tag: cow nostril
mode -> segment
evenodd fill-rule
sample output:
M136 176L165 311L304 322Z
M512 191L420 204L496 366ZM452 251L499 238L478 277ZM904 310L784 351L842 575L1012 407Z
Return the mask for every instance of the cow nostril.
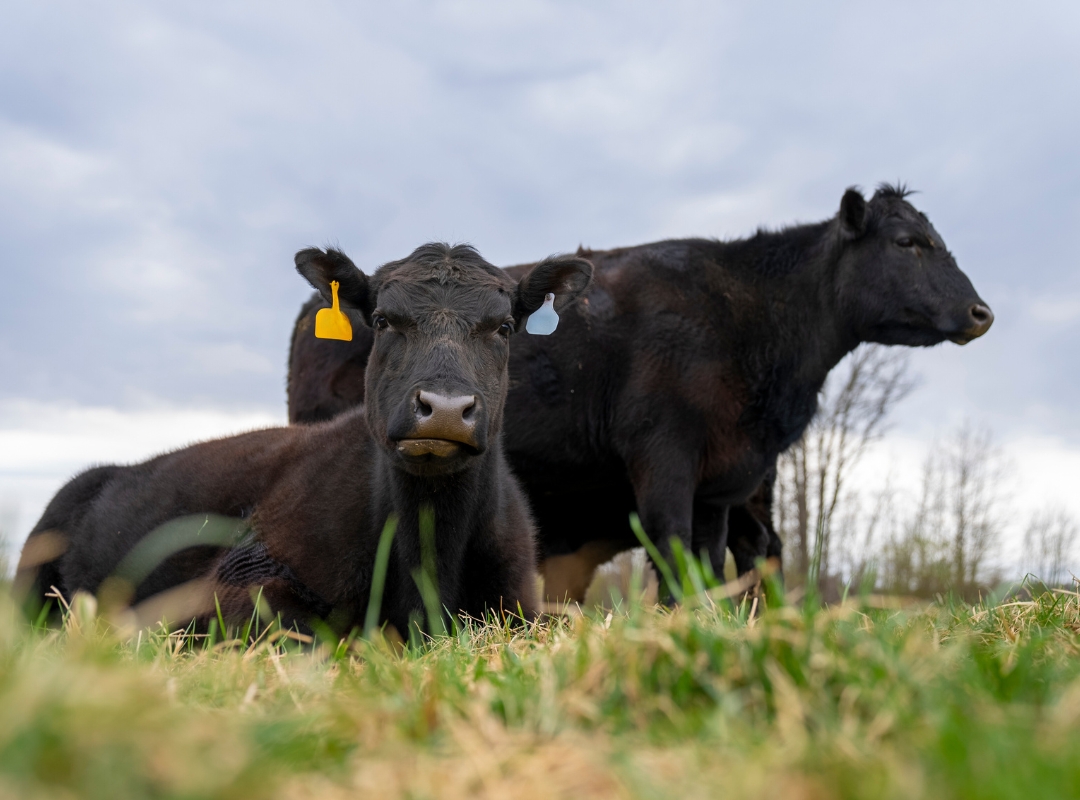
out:
M415 408L417 416L420 418L430 417L433 412L432 406L423 399L423 392L418 392L414 399Z
M454 420L471 422L476 415L477 405L477 395L458 395L448 396L433 392L422 390L415 395L414 402L418 419L427 419Z
M461 442L479 451L482 447L482 427L479 423L482 415L483 409L478 396L461 394L445 395L431 391L422 390L415 395L416 422L410 434L413 439L442 439Z
M969 311L969 316L972 322L969 332L975 336L980 336L989 330L994 320L994 316L991 310L985 305L980 303L972 305Z

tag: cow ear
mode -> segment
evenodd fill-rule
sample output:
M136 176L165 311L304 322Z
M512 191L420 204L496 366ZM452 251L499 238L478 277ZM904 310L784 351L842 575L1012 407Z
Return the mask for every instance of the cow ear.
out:
M331 281L337 281L339 285L338 294L341 306L358 310L365 323L369 324L375 301L369 280L344 253L337 249L329 248L325 252L317 248L307 248L296 253L295 260L296 269L322 296L328 303L332 303Z
M864 197L855 187L846 189L841 202L839 216L840 228L845 238L853 240L862 236L866 232L868 216L868 206Z
M514 296L513 311L516 327L520 330L529 316L543 305L546 295L552 292L555 296L554 307L556 312L560 312L578 300L590 286L594 266L588 261L579 257L566 255L550 257L538 263L519 281Z

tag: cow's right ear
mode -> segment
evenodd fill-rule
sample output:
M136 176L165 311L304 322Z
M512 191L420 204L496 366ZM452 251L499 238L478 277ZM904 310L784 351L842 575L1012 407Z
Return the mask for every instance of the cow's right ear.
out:
M357 310L365 323L370 325L375 302L369 280L342 251L329 247L325 252L317 248L308 248L297 252L295 259L296 269L322 296L328 303L332 303L331 280L339 283L338 294L341 306Z

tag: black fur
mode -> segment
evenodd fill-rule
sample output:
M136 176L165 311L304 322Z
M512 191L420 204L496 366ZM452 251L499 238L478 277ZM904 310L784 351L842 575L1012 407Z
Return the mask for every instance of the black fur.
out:
M587 542L606 538L628 548L637 544L626 523L628 511L638 510L646 529L664 551L672 535L719 566L729 534L739 571L746 571L758 556L779 556L781 546L769 519L776 456L802 434L816 409L819 390L832 367L861 341L927 346L951 339L961 344L985 332L993 318L926 218L906 201L907 188L885 186L868 201L855 188L845 191L837 216L819 223L794 226L728 242L704 239L672 240L606 251L580 250L596 267L594 283L585 300L565 313L557 333L549 337L524 335L512 353L505 434L509 459L531 498L545 556L573 552ZM355 367L363 340L348 350L353 363L325 352L321 343L296 337L290 363L290 420L299 421L363 398L330 395L327 389ZM316 306L309 303L297 321L298 337ZM515 277L529 266L507 269Z
M487 610L536 614L534 528L521 492L506 463L501 442L502 411L507 390L510 335L518 325L517 309L530 307L535 293L576 284L578 294L587 286L592 267L579 257L548 258L518 282L486 262L471 247L428 245L366 277L339 251L304 250L296 255L297 270L326 295L331 279L341 282L340 300L375 331L365 378L368 405L320 425L270 429L202 443L128 467L100 467L77 476L57 494L27 540L19 570L22 583L36 570L35 600L54 584L66 597L79 590L95 592L147 535L164 524L211 514L243 518L242 524L227 526L243 534L240 542L195 538L134 586L136 602L199 577L210 579L205 603L196 616L202 623L215 616L214 593L227 619L246 619L252 608L252 591L259 586L271 608L297 627L329 614L344 628L361 622L368 602L376 547L388 517L398 518L381 616L402 631L424 607L413 576L421 565L419 518L424 507L433 510L439 601L446 608L479 617ZM472 401L454 427L424 405L424 392L455 398L466 392ZM44 564L31 557L44 537L64 537L67 551ZM414 444L437 449L415 451Z

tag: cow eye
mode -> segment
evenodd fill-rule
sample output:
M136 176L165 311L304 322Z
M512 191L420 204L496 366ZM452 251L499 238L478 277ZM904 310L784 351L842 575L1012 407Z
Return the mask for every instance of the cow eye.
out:
M375 314L372 322L373 328L377 330L386 330L389 326L388 320L383 315Z
M504 322L499 329L499 333L504 336L509 336L513 332L514 328L513 323L509 322Z
M896 240L896 244L901 247L905 248L909 248L914 246L914 242L912 238L908 237L902 237Z

